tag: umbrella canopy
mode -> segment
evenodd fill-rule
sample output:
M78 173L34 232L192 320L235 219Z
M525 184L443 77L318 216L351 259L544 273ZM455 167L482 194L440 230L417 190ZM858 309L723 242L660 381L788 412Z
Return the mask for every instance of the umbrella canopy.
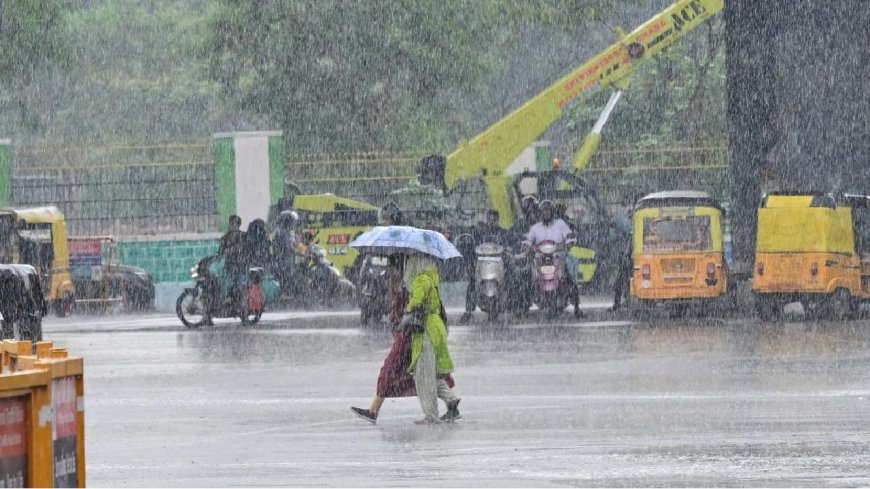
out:
M439 232L407 226L378 226L369 231L363 233L350 243L350 246L358 249L362 252L386 254L420 252L441 259L457 258L462 256L455 246L444 236Z

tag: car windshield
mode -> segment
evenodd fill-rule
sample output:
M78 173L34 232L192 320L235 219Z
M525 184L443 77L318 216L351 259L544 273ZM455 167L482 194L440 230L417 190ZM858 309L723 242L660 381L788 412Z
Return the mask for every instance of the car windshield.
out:
M672 216L674 217L644 218L643 235L643 251L647 253L696 251L709 251L712 247L710 220L710 216Z

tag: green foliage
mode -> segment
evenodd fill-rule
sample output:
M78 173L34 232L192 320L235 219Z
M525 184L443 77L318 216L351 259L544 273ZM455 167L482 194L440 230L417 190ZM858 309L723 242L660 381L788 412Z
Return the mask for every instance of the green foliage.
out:
M54 0L0 0L0 53L4 53L0 58L0 110L7 115L12 114L14 119L28 127L35 127L38 121L33 109L33 96L28 90L36 77L43 73L46 68L54 64L64 67L70 64L72 55L67 36L66 15L66 2Z
M361 151L420 147L422 142L442 147L446 138L445 115L455 108L438 95L445 92L473 90L494 67L492 52L504 38L497 20L502 11L499 2L399 0L391 2L371 2L276 0L259 2L224 1L211 20L210 36L205 43L203 55L208 57L211 76L223 86L231 103L281 124L292 152Z
M661 0L654 6L635 0L543 0L535 3L512 0L460 1L268 0L247 2L199 0L156 2L133 0L0 0L0 46L6 54L0 61L0 137L29 140L71 144L103 144L201 140L218 131L284 129L289 154L381 151L450 152L462 138L470 138L597 50L616 39L612 29L618 22L628 28L670 2ZM724 49L707 49L723 31L719 21L710 33L704 27L640 70L605 131L604 146L720 140L725 132ZM581 107L557 125L568 127L579 144L607 97L600 100ZM569 32L582 34L549 50L537 47L542 40ZM42 124L34 135L38 114Z
M713 142L720 143L725 140L727 133L725 53L724 48L724 23L720 17L712 20L637 70L628 88L604 130L603 144L608 147L633 145L654 146L665 144L695 145ZM602 93L598 98L569 115L570 122L577 130L577 143L585 136L585 128L590 128L606 102L609 93Z

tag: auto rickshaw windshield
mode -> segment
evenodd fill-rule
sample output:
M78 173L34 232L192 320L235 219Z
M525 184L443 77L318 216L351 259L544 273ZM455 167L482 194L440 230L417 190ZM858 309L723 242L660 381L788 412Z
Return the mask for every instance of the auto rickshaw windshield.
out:
M712 237L710 221L710 216L697 216L689 216L647 217L643 219L643 253L650 253L694 251L701 252L712 250Z

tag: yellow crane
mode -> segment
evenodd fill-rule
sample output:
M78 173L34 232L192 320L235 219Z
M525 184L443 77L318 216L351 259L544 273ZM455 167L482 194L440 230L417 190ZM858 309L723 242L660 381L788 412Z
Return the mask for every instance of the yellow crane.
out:
M513 223L514 213L510 203L513 178L505 173L508 166L550 126L572 107L588 100L597 93L608 88L616 90L598 122L574 156L573 169L583 171L600 142L602 128L632 74L640 64L672 45L723 9L725 0L679 0L626 35L619 31L620 39L542 91L515 110L449 154L446 158L430 157L421 162L421 183L443 186L449 192L462 179L483 178L491 208L499 210L502 227L509 227Z

